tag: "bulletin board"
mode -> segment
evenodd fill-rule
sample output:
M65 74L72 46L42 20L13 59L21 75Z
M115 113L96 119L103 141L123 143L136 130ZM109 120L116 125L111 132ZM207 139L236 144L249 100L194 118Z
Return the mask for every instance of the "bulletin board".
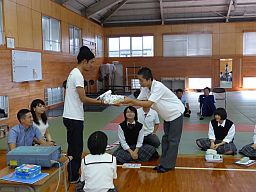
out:
M29 81L42 80L42 72L41 53L39 52L30 52L26 51L12 50L12 63L13 81L16 82L20 82Z

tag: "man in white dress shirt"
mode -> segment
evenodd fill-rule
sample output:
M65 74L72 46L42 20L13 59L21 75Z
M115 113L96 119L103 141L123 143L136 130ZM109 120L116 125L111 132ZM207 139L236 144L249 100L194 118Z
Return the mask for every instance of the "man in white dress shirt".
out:
M142 88L140 94L137 99L133 99L126 97L124 101L120 104L128 105L132 105L144 107L150 107L156 110L160 116L164 119L164 135L162 138L162 154L160 160L160 164L153 169L161 173L163 173L175 168L178 151L179 144L182 132L183 122L183 114L185 109L182 103L173 92L160 82L155 80L153 80L153 76L151 71L148 67L144 67L139 70L137 75L140 82Z

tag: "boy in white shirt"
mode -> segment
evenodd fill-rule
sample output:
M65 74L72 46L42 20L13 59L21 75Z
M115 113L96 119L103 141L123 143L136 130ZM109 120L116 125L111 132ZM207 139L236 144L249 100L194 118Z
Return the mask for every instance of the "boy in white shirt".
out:
M70 163L71 165L71 169L68 169L68 178L71 183L75 183L79 182L79 171L81 163L81 157L83 149L83 144L84 114L83 103L96 104L103 104L103 101L87 97L84 90L84 79L83 74L84 72L92 70L95 56L88 47L82 46L77 57L78 64L76 68L71 71L67 80L66 87L66 91L64 104L63 121L64 124L67 129L67 136L68 148L67 155L74 157Z
M137 108L138 116L138 120L142 125L143 123L144 134L144 138L143 143L146 144L152 145L153 147L158 148L160 144L160 141L156 133L159 127L160 122L159 119L158 115L156 111L148 107L142 107L138 109Z

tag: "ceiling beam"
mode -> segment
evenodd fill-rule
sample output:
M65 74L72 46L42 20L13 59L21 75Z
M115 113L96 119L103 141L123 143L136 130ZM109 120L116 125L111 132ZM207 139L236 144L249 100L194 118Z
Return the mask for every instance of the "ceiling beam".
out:
M128 1L126 0L122 0L122 1L112 7L108 12L103 15L101 19L100 18L101 23L103 23L110 17Z
M55 0L56 3L57 1L57 3L62 5L63 4L64 4L68 1L70 0Z
M85 15L90 18L93 15L97 13L98 13L104 9L105 9L109 8L122 1L123 0L100 0L84 10L81 12L85 12Z
M160 2L160 9L161 17L162 25L164 25L164 17L163 8L163 4L162 0L158 1Z
M234 0L230 0L227 14L226 18L226 22L229 22L230 12L231 12L231 8L233 1Z

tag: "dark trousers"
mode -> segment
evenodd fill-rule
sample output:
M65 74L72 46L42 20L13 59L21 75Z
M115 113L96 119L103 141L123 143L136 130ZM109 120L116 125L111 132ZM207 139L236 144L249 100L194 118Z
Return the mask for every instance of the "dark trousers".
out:
M83 150L83 121L64 118L63 117L63 122L67 129L67 135L68 149L68 153L67 151L68 156L72 156L73 158L71 162L69 163L68 168L68 175L69 181L76 181L79 177L79 171L81 164L81 158Z
M153 134L148 134L150 135L144 136L143 144L147 144L151 145L156 148L158 148L160 144L160 141L157 135Z
M160 160L160 165L164 167L165 168L174 168L176 164L176 159L177 157L179 144L182 132L183 122L183 115L172 121L167 121L169 122L164 121L164 134L162 138L162 154Z

